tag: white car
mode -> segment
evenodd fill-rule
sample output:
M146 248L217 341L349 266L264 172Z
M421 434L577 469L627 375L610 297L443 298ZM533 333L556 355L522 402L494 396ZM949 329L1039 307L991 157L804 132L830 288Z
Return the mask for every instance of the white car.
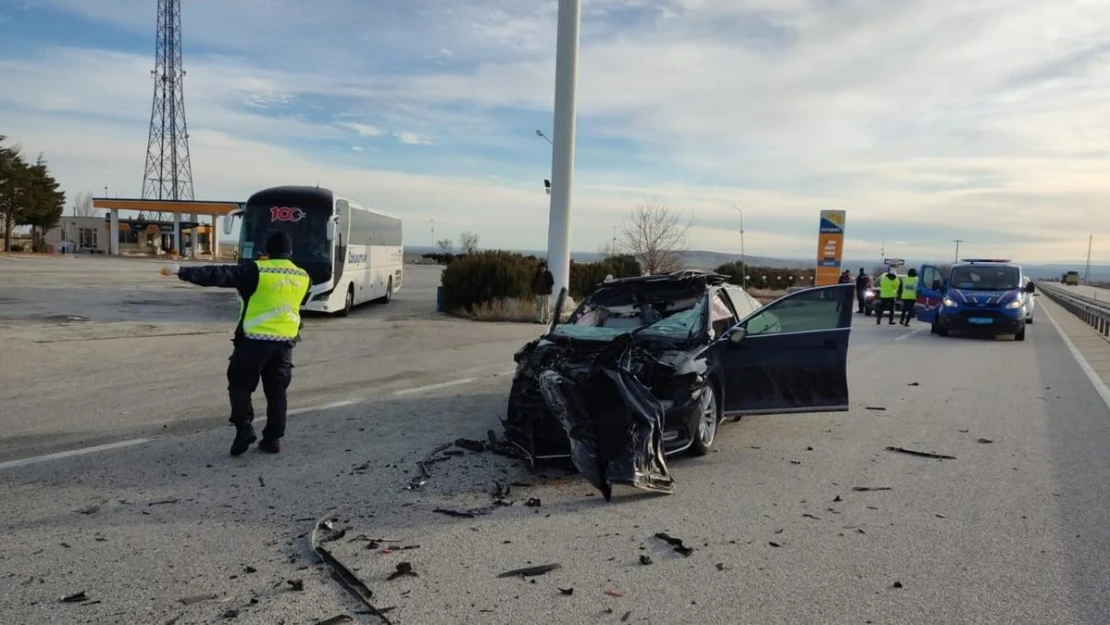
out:
M1025 324L1032 324L1035 306L1035 298L1039 295L1036 293L1027 291L1025 309ZM1027 275L1023 280L1025 288L1028 288L1032 280Z

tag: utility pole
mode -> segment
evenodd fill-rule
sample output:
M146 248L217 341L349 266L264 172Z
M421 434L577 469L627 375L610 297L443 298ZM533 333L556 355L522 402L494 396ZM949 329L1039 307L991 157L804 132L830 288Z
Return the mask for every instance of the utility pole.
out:
M548 263L554 278L554 292L558 293L569 285L570 237L571 212L576 128L576 89L582 0L560 0L558 5L554 121L554 135L556 139L552 141L552 188L548 234Z
M1093 233L1089 237L1089 241L1087 258L1084 278L1084 282L1089 284L1090 280L1091 257L1093 241Z
M746 264L746 258L744 242L744 215L743 210L739 208L736 204L732 204L732 207L740 214L740 231L741 253L741 267L743 272L743 276L742 280L744 289L747 289L748 270Z
M960 244L966 241L960 239L956 239L952 241L955 243L955 256L954 263L959 263L959 252Z
M435 226L434 217L430 220L431 222L431 237L432 247L434 248L436 244L435 233Z

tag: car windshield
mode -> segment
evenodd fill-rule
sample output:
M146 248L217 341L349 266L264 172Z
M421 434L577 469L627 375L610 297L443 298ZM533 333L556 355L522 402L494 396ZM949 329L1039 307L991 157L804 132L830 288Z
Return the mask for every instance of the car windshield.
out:
M1020 272L1017 267L1001 266L971 266L953 267L949 281L949 285L953 288L960 289L990 291L1006 291L1020 288Z
M638 336L646 336L667 340L686 340L700 332L704 323L706 300L703 289L696 294L687 292L678 298L660 298L658 293L645 292L634 289L623 289L619 291L601 292L587 299L566 323L555 327L554 335L589 340L610 340L625 333L636 332Z

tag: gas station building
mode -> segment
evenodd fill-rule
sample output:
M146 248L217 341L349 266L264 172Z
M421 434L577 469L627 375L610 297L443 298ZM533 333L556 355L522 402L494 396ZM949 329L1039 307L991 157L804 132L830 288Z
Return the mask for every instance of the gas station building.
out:
M243 204L238 202L161 200L106 198L93 198L93 208L107 211L103 226L108 233L117 232L117 236L108 236L107 254L116 256L126 253L167 254L192 257L203 256L220 257L218 218L242 208ZM143 214L173 214L173 220L168 222L151 219L121 219L119 211L131 211Z

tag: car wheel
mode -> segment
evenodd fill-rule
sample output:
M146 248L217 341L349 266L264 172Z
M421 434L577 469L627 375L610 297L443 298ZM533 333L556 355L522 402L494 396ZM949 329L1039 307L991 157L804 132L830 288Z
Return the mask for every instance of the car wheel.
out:
M715 387L710 383L699 399L699 412L697 429L691 449L692 454L696 456L702 456L707 454L713 445L720 421L720 407L718 395Z
M1025 330L1023 327L1020 331L1015 334L1015 340L1018 341L1024 341L1025 339Z
M1032 315L1028 316L1025 321L1026 325L1030 325L1033 324L1034 320Z
M947 337L949 334L949 329L945 328L934 322L933 328L936 334L943 337Z
M348 287L346 295L343 309L336 314L341 317L347 317L351 312L353 308L353 284Z

